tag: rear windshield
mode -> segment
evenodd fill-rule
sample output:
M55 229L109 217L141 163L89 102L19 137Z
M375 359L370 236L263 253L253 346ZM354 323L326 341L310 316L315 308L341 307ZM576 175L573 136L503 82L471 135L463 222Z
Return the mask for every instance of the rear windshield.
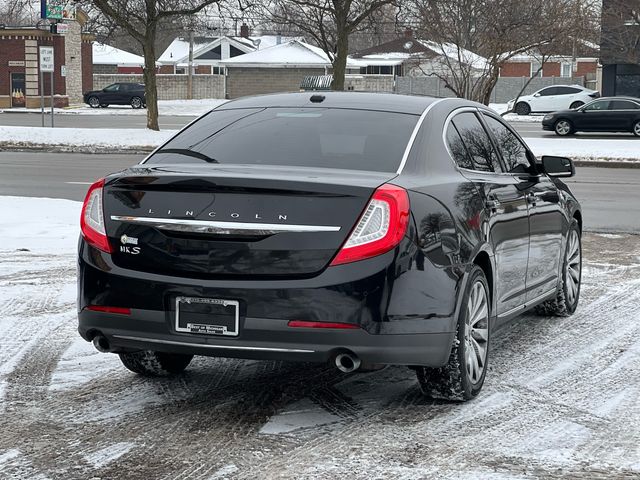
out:
M148 159L147 164L202 163L273 165L316 167L392 172L397 170L410 137L419 117L415 115L389 112L325 108L258 108L212 111L179 134Z

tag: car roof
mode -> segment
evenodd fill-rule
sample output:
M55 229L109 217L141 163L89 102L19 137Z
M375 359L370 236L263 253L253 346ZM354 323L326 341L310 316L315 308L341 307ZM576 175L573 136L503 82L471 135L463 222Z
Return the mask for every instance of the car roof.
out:
M595 99L598 100L625 100L632 101L638 103L640 102L640 98L627 96L611 96L607 97L602 97Z
M396 112L421 115L430 104L439 99L434 97L416 96L383 93L309 91L301 93L274 94L239 98L228 102L220 106L216 110L223 110L245 108L285 107L309 107L342 108ZM319 101L312 101L311 97L316 97Z

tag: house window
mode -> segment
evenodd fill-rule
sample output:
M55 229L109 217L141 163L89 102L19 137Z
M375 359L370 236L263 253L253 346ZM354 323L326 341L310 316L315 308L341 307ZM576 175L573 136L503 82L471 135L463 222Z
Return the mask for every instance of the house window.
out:
M186 74L186 68L184 67L176 67L175 73L178 74Z
M537 61L533 60L532 62L531 60L531 66L530 77L542 77L543 75L543 71L541 67L541 63Z
M565 62L561 64L561 77L567 77L567 78L572 76L572 64L568 62Z
M393 75L393 66L389 66L369 65L371 66L363 67L359 70L361 74L372 75Z

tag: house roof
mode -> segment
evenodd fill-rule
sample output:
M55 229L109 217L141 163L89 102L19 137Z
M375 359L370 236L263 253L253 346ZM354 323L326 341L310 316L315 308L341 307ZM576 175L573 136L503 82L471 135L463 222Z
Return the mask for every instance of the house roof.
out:
M279 37L275 35L263 35L259 36L244 37L236 36L202 37L196 36L194 39L194 58L214 48L222 43L225 39L233 46L246 53L264 49L275 45L279 42L285 42L293 40L303 40L302 37ZM163 64L180 64L188 61L189 49L189 38L177 37L172 42L159 57L158 61Z
M319 48L298 40L293 40L288 42L262 49L243 55L220 61L221 64L230 67L246 66L269 67L323 67L328 66L332 63L325 52Z
M92 47L93 51L93 64L100 65L115 65L125 67L136 67L144 65L144 57L107 45L96 42L94 42Z

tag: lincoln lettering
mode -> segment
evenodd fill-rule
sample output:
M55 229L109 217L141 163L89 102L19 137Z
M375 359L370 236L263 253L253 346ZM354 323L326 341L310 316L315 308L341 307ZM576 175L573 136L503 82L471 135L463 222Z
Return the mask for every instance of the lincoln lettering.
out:
M258 213L246 215L241 214L237 212L233 212L228 214L220 215L216 211L212 211L201 214L212 218L251 219L260 220L264 220L262 214ZM276 216L277 220L286 222L288 215L284 214L277 214ZM195 217L193 210L186 210L183 215L187 217ZM171 210L166 210L166 215L175 215L177 213ZM148 214L158 214L158 212L152 209L148 209Z

